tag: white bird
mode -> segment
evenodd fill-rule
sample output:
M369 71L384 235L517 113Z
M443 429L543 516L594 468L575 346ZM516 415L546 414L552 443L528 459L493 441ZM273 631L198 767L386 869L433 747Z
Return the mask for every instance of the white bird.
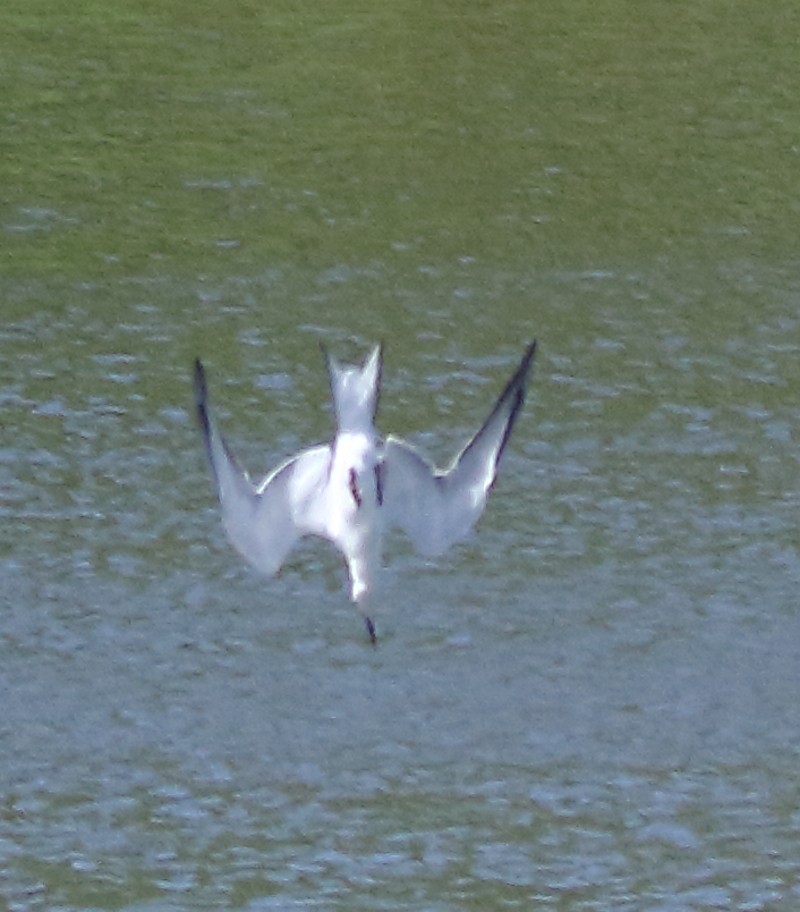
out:
M352 600L361 612L371 641L377 640L368 604L380 566L382 533L393 526L403 530L421 555L437 556L469 532L481 514L497 473L497 466L522 405L536 346L535 340L528 345L520 363L486 420L445 472L438 470L405 441L390 435L382 442L374 426L380 387L383 348L376 346L361 367L341 365L325 352L337 427L333 442L303 450L270 473L256 486L240 468L211 416L204 367L198 358L195 363L195 391L197 412L227 535L236 550L256 569L268 575L276 574L299 537L312 534L328 539L342 552L348 568Z

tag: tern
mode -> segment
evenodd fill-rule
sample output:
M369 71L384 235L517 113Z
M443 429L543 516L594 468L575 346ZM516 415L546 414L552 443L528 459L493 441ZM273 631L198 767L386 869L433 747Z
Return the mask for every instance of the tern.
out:
M468 534L480 516L496 477L498 465L522 406L537 344L532 340L484 423L445 471L437 469L409 444L391 434L382 441L375 427L382 369L382 346L376 346L361 366L343 365L324 350L336 421L336 432L332 443L307 448L281 464L257 484L241 469L211 415L205 371L200 359L195 360L194 385L197 414L226 533L232 545L251 566L268 576L277 573L296 541L307 535L319 536L332 542L343 554L348 570L351 599L362 615L371 643L378 641L370 609L376 577L380 569L382 534L395 527L406 533L418 553L428 557L438 556Z

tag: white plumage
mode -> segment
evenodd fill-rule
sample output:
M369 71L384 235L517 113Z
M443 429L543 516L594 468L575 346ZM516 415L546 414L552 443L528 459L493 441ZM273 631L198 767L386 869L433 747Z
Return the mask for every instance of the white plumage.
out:
M299 537L312 534L332 541L343 554L348 567L352 599L363 615L372 642L377 639L368 607L381 560L381 534L392 526L404 530L419 553L435 557L468 533L483 511L502 454L524 400L527 380L537 345L532 341L485 422L446 471L439 471L407 443L392 435L382 442L374 426L380 386L382 351L377 345L361 367L345 366L326 355L337 426L334 442L302 451L254 485L238 464L211 417L204 370L199 358L195 363L195 390L197 411L228 538L239 553L256 569L268 575L276 574Z

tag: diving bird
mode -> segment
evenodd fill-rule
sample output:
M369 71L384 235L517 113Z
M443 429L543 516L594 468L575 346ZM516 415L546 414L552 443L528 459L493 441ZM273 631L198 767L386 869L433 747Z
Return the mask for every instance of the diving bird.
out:
M394 527L406 533L419 554L436 557L467 535L483 511L500 460L522 406L537 343L532 340L485 422L444 472L436 468L409 444L391 434L383 441L374 426L381 382L382 347L376 346L361 366L343 365L324 351L336 420L336 432L332 443L307 448L283 463L256 485L239 465L212 418L204 369L200 359L195 359L194 386L197 414L221 509L223 526L232 545L256 570L271 576L278 571L294 544L303 536L314 535L330 540L342 553L348 568L351 598L362 615L371 643L377 642L370 607L376 577L380 569L382 532Z

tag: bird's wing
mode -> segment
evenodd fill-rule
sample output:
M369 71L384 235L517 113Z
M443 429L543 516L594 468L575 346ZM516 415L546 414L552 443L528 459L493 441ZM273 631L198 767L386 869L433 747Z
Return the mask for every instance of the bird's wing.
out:
M266 574L277 572L295 542L304 534L324 534L323 494L326 489L331 457L330 446L321 446L306 450L284 463L256 487L240 467L210 415L207 387L202 364L198 359L195 364L195 393L197 413L222 512L223 523L229 539L236 549L253 567Z
M533 341L527 348L518 368L504 389L487 419L446 472L438 471L414 449L403 441L390 436L386 441L381 472L383 505L386 526L399 527L408 535L417 551L428 556L438 555L469 532L483 511L488 494L495 479L498 464L524 400L526 383L537 345Z

